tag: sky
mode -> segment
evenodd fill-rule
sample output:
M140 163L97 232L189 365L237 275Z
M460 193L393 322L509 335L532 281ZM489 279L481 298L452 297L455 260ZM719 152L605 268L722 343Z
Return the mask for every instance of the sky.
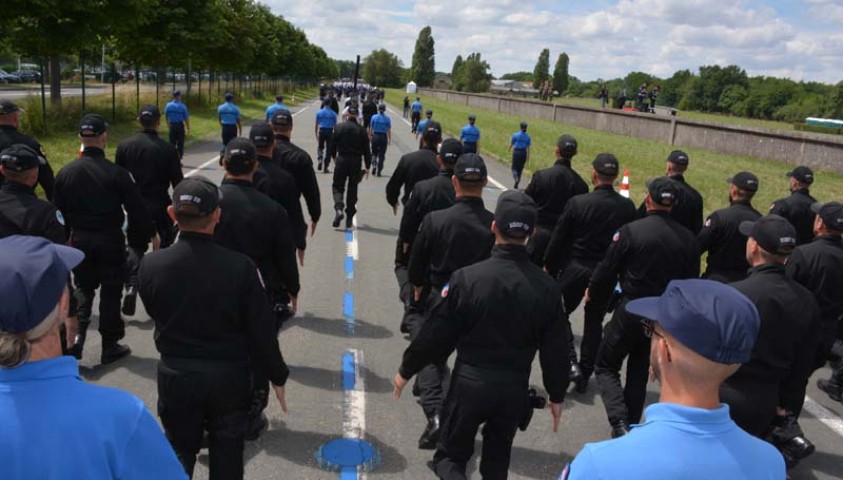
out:
M570 74L584 81L621 77L632 71L641 71L665 78L682 68L697 72L700 65L739 65L750 74L832 83L843 81L843 0L471 0L306 0L259 0L305 32L311 42L323 48L332 59L351 60L383 48L396 55L409 68L418 32L430 25L435 43L436 71L450 72L456 56L479 52L495 77L514 71L532 71L543 47L551 50L551 73L559 53L566 52L570 58Z

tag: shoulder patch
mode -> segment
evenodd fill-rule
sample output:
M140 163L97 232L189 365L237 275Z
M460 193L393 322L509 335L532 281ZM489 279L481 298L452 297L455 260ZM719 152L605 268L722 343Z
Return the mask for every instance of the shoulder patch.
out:
M619 230L615 232L612 238L612 242L616 242L620 240L620 232Z
M706 220L705 225L705 227L711 227L712 223L712 218L710 217Z
M448 295L449 291L449 284L446 284L442 289L441 293L441 297L445 299Z
M65 226L65 220L60 210L56 210L56 219L60 225Z
M776 204L774 203L770 205L769 210L772 211L776 206Z

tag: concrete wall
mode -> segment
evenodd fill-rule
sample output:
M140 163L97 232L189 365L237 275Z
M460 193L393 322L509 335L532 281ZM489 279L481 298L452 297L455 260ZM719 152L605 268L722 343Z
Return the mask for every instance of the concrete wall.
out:
M604 131L622 135L668 143L679 148L694 148L716 152L778 160L783 162L843 172L843 137L805 132L779 131L684 119L677 117L616 110L551 104L539 101L478 94L420 89L422 94L452 103L513 115L525 120L538 119L570 124L585 128Z

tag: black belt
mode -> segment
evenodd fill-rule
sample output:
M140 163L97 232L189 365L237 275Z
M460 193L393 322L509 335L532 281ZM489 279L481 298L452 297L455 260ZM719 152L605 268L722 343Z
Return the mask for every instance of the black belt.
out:
M387 135L387 132L374 132L374 135Z
M250 369L247 360L240 361L209 359L181 358L166 357L162 356L161 361L164 365L175 370L215 373L220 372L237 372Z
M490 369L471 366L461 362L457 361L454 368L454 374L460 376L476 380L485 381L493 383L520 383L527 384L529 380L529 374L525 372L517 372L509 370L497 369Z
M514 151L519 152L526 152L526 148L514 148Z
M170 125L183 125L184 122L182 121L169 121Z
M333 127L320 127L319 130L322 131L328 131L333 130Z

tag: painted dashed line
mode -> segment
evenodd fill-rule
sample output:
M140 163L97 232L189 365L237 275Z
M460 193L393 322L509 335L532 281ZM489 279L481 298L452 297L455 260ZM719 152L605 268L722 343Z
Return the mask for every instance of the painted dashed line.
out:
M805 397L804 409L807 411L818 420L837 434L843 437L843 420L832 412L809 397Z

